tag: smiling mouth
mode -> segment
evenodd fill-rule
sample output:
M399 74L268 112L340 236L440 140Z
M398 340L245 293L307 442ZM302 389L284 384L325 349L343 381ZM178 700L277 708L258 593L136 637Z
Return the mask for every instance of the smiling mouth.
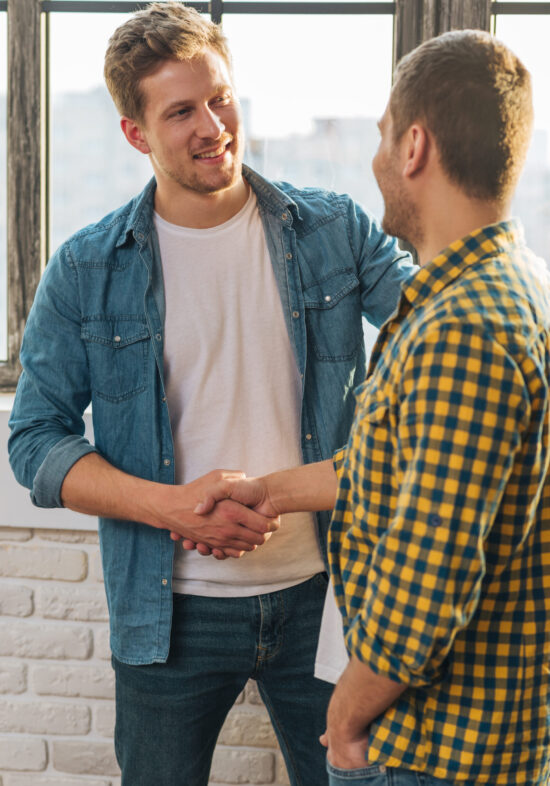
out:
M197 160L211 160L221 158L225 153L228 149L230 145L232 140L227 141L214 150L207 151L200 153L194 154L193 158Z

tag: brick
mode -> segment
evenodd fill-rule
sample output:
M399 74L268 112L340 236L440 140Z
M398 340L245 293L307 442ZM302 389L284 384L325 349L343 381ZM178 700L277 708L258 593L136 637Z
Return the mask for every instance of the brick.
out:
M90 589L47 585L39 587L36 593L36 612L40 617L48 618L81 621L108 621L107 605L103 588L96 588Z
M67 658L86 659L90 657L92 646L92 635L89 629L79 626L75 626L47 624L37 624L28 622L20 622L0 623L0 656L8 656L36 658L67 659Z
M259 692L257 684L255 680L249 680L246 686L245 691L245 696L247 703L254 705L263 705L263 701Z
M9 775L7 780L4 786L112 786L112 781L108 780L87 779L83 780L79 778L67 778L56 775L52 776L44 775L39 776L23 774L21 775Z
M50 703L31 701L0 701L0 731L25 734L87 734L91 729L90 712L89 707L74 704Z
M59 542L83 544L97 544L99 541L97 531L85 531L65 530L51 529L49 530L37 530L35 535L42 540Z
M252 751L248 749L234 750L223 748L217 748L215 752L212 765L211 776L213 780L231 784L269 784L274 782L274 757L272 752L266 752Z
M19 577L43 579L53 579L65 581L81 581L87 576L87 554L82 550L45 547L33 545L22 546L0 545L0 576Z
M4 582L0 584L0 616L11 616L26 617L31 615L33 611L33 592L30 588L8 582Z
M32 538L33 534L32 530L27 528L18 528L0 527L0 540L5 540L22 542L30 540Z
M46 745L44 741L36 738L11 736L0 738L0 770L32 771L37 772L45 769L48 762Z
M234 705L238 705L244 703L245 699L245 691L243 690L237 697L234 703Z
M27 672L26 665L20 662L0 661L0 694L19 694L25 692L27 688Z
M115 718L116 714L114 702L109 702L97 706L95 710L95 729L101 736L110 738L114 736Z
M103 583L104 581L103 569L101 555L99 549L91 558L91 565L90 574L96 582Z
M94 630L94 656L99 659L111 661L110 636L109 627L105 626L104 628Z
M53 753L53 762L55 769L65 773L108 776L113 775L118 775L120 771L117 764L112 742L106 743L85 740L79 741L57 740L52 743Z
M267 747L276 748L278 743L267 713L259 708L250 709L240 708L230 712L221 730L218 742L225 745L245 745L253 747Z
M32 684L37 694L44 695L54 695L72 697L103 698L114 698L114 674L111 666L107 664L95 667L72 665L56 665L55 664L34 667L32 671Z
M279 750L275 755L275 766L276 778L275 778L277 786L290 786L290 782L285 762L282 754Z

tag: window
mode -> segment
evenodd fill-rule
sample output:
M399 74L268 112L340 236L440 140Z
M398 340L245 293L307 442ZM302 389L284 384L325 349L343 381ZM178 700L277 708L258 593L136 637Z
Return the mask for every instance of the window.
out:
M131 147L120 131L118 113L103 81L103 60L109 37L116 27L127 17L123 14L51 13L50 18L50 119L49 248L53 251L75 231L99 219L140 192L152 174L148 158Z
M7 361L7 214L6 210L7 198L7 82L7 16L5 12L0 14L0 50L2 54L0 58L0 361Z
M546 48L550 31L550 16L531 16L503 15L496 18L496 35L515 51L532 74L535 117L535 128L524 171L519 182L513 206L513 212L521 218L525 228L527 242L534 251L548 261L550 260L550 105L548 101L549 79Z
M550 3L474 0L448 0L444 5L416 0L374 1L260 0L256 2L214 0L187 3L222 23L234 49L237 84L247 116L249 145L246 159L268 176L347 191L378 215L382 204L370 173L370 161L376 141L373 121L382 111L387 97L391 62L425 38L455 27L489 27L491 10L496 15L497 32L513 46L523 23L529 28L530 44L517 43L516 48L529 67L535 40L543 53L543 29L550 18ZM106 38L118 22L117 15L136 10L145 0L0 0L0 54L7 50L12 56L7 77L5 60L0 62L0 390L12 390L18 378L18 350L26 317L47 253L79 226L95 220L140 188L150 171L144 158L130 149L116 129L116 117L103 87L101 71ZM535 183L532 164L518 193L518 210L524 215L529 238L538 251L548 255L548 238L540 228L546 221L548 157ZM543 106L547 80L538 62L533 64L537 106ZM538 161L547 142L537 133L530 159ZM9 306L6 310L6 282L9 275ZM545 134L550 127L545 119L539 127ZM103 199L107 177L110 197ZM89 123L77 122L88 113ZM538 109L537 124L544 110Z

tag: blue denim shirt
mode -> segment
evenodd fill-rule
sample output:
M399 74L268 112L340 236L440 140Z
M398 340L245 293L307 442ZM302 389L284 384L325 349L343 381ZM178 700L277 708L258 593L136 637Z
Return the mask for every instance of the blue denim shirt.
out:
M174 484L174 450L163 377L164 297L161 261L153 221L154 179L139 196L98 223L81 230L60 247L47 266L28 319L21 351L22 370L10 423L10 461L18 481L29 488L34 504L45 507L61 506L60 491L66 472L84 455L95 450L120 470L158 482ZM402 282L415 271L409 256L382 232L378 224L348 197L316 189L299 190L285 183L273 184L245 167L244 174L256 195L291 341L303 383L302 422L302 449L305 463L327 458L346 441L354 410L353 390L365 377L362 315L379 327L396 308ZM167 532L140 523L102 518L99 527L106 590L110 614L112 651L118 659L131 664L162 662L168 657L172 610L171 581L174 545ZM92 401L95 446L85 440L82 413ZM326 534L330 516L319 515L320 539L326 557Z

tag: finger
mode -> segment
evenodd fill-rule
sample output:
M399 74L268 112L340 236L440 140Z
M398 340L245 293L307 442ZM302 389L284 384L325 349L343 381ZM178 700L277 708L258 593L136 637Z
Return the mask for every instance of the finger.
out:
M175 532L170 532L170 538L174 541L180 541L182 538L182 536Z
M278 530L280 526L280 521L279 517L273 518L267 518L253 510L246 507L232 500L228 499L219 503L221 509L226 509L238 523L250 530L262 534Z
M198 552L201 556L210 556L212 553L212 548L207 545L203 543L197 543L196 548Z
M192 551L190 550L195 550L196 546L195 542L187 538L183 538L182 545L185 550Z
M319 737L319 741L324 747L328 748L328 736L326 731Z
M204 515L212 511L217 501L215 496L210 495L202 501L197 504L193 511L196 515ZM222 499L226 499L225 495Z
M222 560L228 558L239 558L243 556L245 552L230 548L218 549L212 549L212 555L217 559Z

